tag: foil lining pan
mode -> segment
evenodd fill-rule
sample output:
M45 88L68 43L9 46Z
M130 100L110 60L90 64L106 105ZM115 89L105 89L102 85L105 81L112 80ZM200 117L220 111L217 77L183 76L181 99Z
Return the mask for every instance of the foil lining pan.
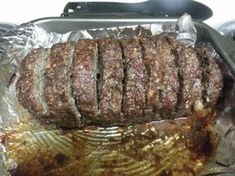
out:
M17 100L15 90L15 85L18 75L19 64L26 54L35 48L42 47L49 48L56 43L70 41L76 41L83 38L95 39L113 36L120 38L127 36L133 36L164 33L170 33L176 37L176 39L188 45L195 45L197 38L196 31L189 15L184 15L179 19L177 23L169 25L161 24L149 24L138 26L122 26L105 29L101 28L97 29L74 31L63 34L53 33L49 33L35 25L30 23L20 26L6 33L0 40L0 126L1 130L0 137L0 172L2 176L15 175L41 175L46 176L53 175L121 175L154 175L158 176L170 174L166 171L173 167L176 167L173 175L177 176L177 172L183 168L187 167L192 170L187 173L181 172L181 175L195 175L200 170L201 175L208 176L218 175L222 176L235 176L235 104L234 78L227 67L211 47L211 51L215 55L220 66L223 72L225 84L220 112L217 118L215 125L216 132L219 137L218 145L216 152L204 167L205 159L193 157L180 140L184 137L188 135L182 135L182 130L185 134L190 133L189 129L191 124L190 120L184 118L175 120L153 122L125 127L114 126L105 128L92 126L82 129L66 130L57 128L51 124L43 124L35 119L21 106ZM187 166L181 166L182 159L189 164ZM165 158L160 160L156 156ZM184 156L190 156L186 159Z

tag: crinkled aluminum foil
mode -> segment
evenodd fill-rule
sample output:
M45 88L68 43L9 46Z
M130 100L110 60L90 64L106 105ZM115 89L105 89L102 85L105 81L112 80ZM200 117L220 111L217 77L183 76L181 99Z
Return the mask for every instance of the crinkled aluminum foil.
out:
M0 140L4 143L3 133L16 133L11 137L14 139L13 143L17 144L15 150L19 151L24 150L29 151L29 149L25 149L20 142L23 139L30 143L33 151L35 145L47 147L57 146L56 151L70 149L71 145L71 141L64 136L60 130L56 129L52 126L44 126L40 124L36 120L32 119L28 112L20 106L16 98L14 87L15 78L17 79L18 73L17 73L20 61L24 58L24 56L34 48L42 47L49 48L55 43L64 42L69 40L76 41L83 38L88 38L93 39L107 37L113 35L119 38L135 35L144 35L148 33L157 34L163 32L172 32L178 40L189 45L194 45L196 41L196 31L191 20L191 16L185 15L179 19L177 24L167 25L163 24L156 24L136 26L125 26L106 29L98 29L74 31L65 34L49 33L33 24L25 24L7 33L4 37L0 38L0 122L0 126L2 133L0 133ZM225 98L224 107L216 123L216 128L220 136L219 146L216 153L216 157L209 162L201 175L210 176L216 175L231 176L235 175L235 115L235 105L232 103L235 102L234 79L231 75L228 69L218 57L218 60L221 64L225 78L225 85L224 100ZM8 171L10 169L14 174L14 169L17 168L18 163L9 157L8 149L2 144L0 146L0 172L2 176L11 175ZM92 132L96 133L103 144L101 146L106 144L104 136L114 136L114 141L120 137L120 133L117 126L108 128L101 128ZM81 136L86 135L86 133L79 130L76 135ZM138 167L149 167L146 164ZM95 142L100 142L95 139L91 139ZM116 155L114 152L112 155Z

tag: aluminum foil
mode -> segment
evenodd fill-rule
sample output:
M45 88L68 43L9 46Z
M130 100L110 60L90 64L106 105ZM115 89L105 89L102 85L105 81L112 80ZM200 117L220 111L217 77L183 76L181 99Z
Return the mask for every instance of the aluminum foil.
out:
M50 164L49 172L45 175L58 175L63 169L68 172L75 166L80 167L80 170L76 172L81 175L85 170L86 164L78 162L80 155L76 155L74 148L78 151L83 151L83 157L85 156L87 162L93 163L89 169L102 173L102 170L97 169L103 161L111 161L112 158L116 158L123 166L119 165L117 169L131 168L126 175L137 174L133 171L136 170L143 175L157 175L165 167L154 170L150 165L149 161L151 157L144 159L140 162L135 161L132 157L125 157L120 151L122 148L115 150L109 150L108 146L118 146L122 137L136 134L137 126L131 126L123 128L116 126L107 128L97 127L88 127L82 130L78 130L66 131L49 124L42 124L35 119L21 106L17 100L15 92L15 83L18 77L18 70L20 62L28 52L35 48L42 47L49 48L56 43L70 41L75 41L85 38L94 39L114 36L118 38L141 35L156 34L169 32L176 37L176 39L188 45L195 45L197 40L195 28L189 15L184 15L178 21L178 23L170 25L160 24L149 24L138 26L122 26L105 29L97 29L73 31L63 34L49 33L33 24L25 24L7 33L0 40L0 126L1 130L0 137L1 142L0 149L0 172L2 176L16 174L21 161L26 159L22 157L27 156L29 163L39 162L39 166L44 164L39 157L44 156ZM234 83L234 79L229 70L211 46L211 50L217 57L223 72L225 80L225 86L223 98L221 112L215 126L220 137L219 144L215 156L206 166L201 175L217 175L230 176L235 175L235 128L234 124L235 120L235 105L233 105L235 98ZM180 136L176 133L167 138L156 142L156 146L160 143L166 146L176 143ZM167 126L167 122L151 122L148 128L154 130L156 126ZM59 160L56 166L50 159L50 155ZM135 145L126 142L125 146L132 147L135 151ZM68 153L69 159L62 155L64 152ZM153 144L154 140L149 143L147 142L146 146ZM157 152L161 152L165 150L157 148ZM84 147L84 140L89 144ZM68 160L70 164L63 166ZM108 167L114 167L111 163ZM32 173L24 173L29 176ZM145 135L143 131L140 135ZM42 155L38 155L41 151Z

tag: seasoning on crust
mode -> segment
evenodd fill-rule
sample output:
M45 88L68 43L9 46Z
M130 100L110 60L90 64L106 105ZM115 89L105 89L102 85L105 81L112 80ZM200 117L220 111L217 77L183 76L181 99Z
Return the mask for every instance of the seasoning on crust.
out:
M159 45L160 44L156 42L156 40L150 37L142 37L144 38L140 38L142 49L144 62L146 67L147 78L146 82L146 98L145 115L149 115L153 117L154 119L160 117L157 117L161 106L160 97L160 91L161 91L163 87L162 83L163 79L164 69L163 61L161 60L160 53L158 49Z
M123 91L123 87L122 82L124 78L124 72L122 56L122 51L119 43L116 39L111 37L111 38L102 39L98 40L99 55L100 71L99 92L99 96L100 100L99 105L101 111L102 117L102 121L106 121L111 123L120 122L122 121L122 105Z
M176 49L178 54L178 58L177 62L179 69L179 78L180 82L179 101L177 109L178 111L179 116L183 116L192 113L192 111L197 110L202 110L203 108L202 95L202 86L201 82L202 76L199 60L198 61L197 55L193 48L184 46L183 44L178 44Z
M44 117L48 116L48 108L46 102L44 98L44 79L45 65L48 58L49 52L50 54L50 49L38 48L39 49L35 49L28 54L24 59L21 64L21 74L19 80L17 81L16 88L17 93L18 97L19 100L22 105L37 117Z
M96 120L98 117L99 112L98 105L97 81L98 67L97 69L98 53L98 49L97 44L95 40L83 39L77 42L75 49L75 54L73 64L72 76L73 80L73 85L72 83L73 91L73 95L76 101L77 106L82 116L86 117L89 120Z
M160 38L156 37L155 39L157 43L158 49L164 68L164 73L162 83L163 88L162 89L160 93L161 109L161 113L164 118L170 118L171 114L175 111L178 100L177 96L178 94L179 88L178 69L176 66L176 57L172 50L172 48L167 41L166 38Z
M69 128L83 125L81 124L81 116L75 104L75 101L72 95L71 84L72 83L71 76L72 65L74 54L75 44L71 42L61 43L56 44L52 47L50 56L46 65L45 80L45 96L50 112L50 116L61 126L67 127Z
M211 54L207 45L205 44L201 44L196 47L196 51L200 62L201 64L202 73L203 77L203 83L202 81L203 87L203 96L204 104L207 106L216 104L223 88L223 76L219 67L215 59Z
M134 121L138 121L145 120L139 117L144 115L145 103L146 103L145 98L146 86L145 88L146 82L146 69L142 54L142 50L139 39L135 37L129 39L123 40L122 41L123 52L125 61L125 69L126 69L124 90L123 105L124 116L129 119L131 118L135 118L136 120Z
M36 116L45 118L49 121L53 122L65 127L80 127L84 124L89 125L111 126L112 125L129 125L138 123L142 123L169 118L175 119L176 118L190 115L198 111L202 111L206 107L213 107L219 99L223 85L223 78L219 68L206 46L194 48L188 47L178 42L170 36L164 35L158 35L156 36L141 36L128 38L119 40L112 37L103 39L93 40L85 39L79 40L77 44L71 42L55 44L51 49L37 49L32 51L22 62L22 72L16 86L20 103L27 109Z

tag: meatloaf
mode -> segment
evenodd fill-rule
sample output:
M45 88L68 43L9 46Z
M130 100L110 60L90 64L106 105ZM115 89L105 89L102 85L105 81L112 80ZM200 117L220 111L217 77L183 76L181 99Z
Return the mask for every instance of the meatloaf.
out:
M204 105L209 106L212 104L215 104L220 96L220 93L223 87L223 77L221 72L216 62L216 61L215 57L214 59L209 49L208 45L204 44L200 44L196 46L196 50L201 66L202 73L202 77L203 87L202 85L203 93L203 97Z
M77 43L70 42L55 44L51 49L37 49L28 54L22 62L21 73L20 77L17 83L17 90L20 103L35 116L48 119L61 126L72 128L90 124L103 126L120 125L125 125L148 122L168 118L173 119L184 116L188 116L209 107L211 108L215 107L221 94L223 86L223 77L220 69L215 60L211 55L208 48L204 45L197 46L196 48L189 47L177 41L170 35L158 36L140 36L118 39L112 37L94 40L88 39L79 40Z
M163 86L160 92L161 107L162 113L161 113L164 118L171 118L171 113L175 112L176 106L178 102L178 97L177 97L179 89L178 69L176 63L178 58L175 57L177 57L172 50L174 50L173 49L169 43L168 43L166 38L157 38L155 39L158 43L158 50L160 54L161 59L163 63L164 68L164 72L163 76L162 85Z
M203 104L202 103L202 89L201 80L202 74L201 72L199 60L198 61L197 55L193 48L184 46L185 45L179 44L177 48L178 57L177 62L179 70L179 81L180 87L179 91L178 105L177 109L180 116L187 115L191 113L194 109L202 109Z
M147 74L146 83L146 99L145 110L145 114L150 114L152 115L158 113L158 112L161 107L160 96L160 92L163 88L163 83L164 65L161 57L160 56L159 48L162 42L155 40L155 38L147 37L143 37L145 38L141 38L141 44L143 52L143 58L145 63L146 69L146 76Z
M99 105L101 112L102 116L101 121L109 121L114 123L118 118L118 121L122 121L122 111L123 87L122 83L124 78L124 72L121 47L117 39L111 38L105 38L107 39L102 39L98 41L99 47L99 55L100 71L99 92L99 96L100 98Z
M98 103L97 80L98 68L97 70L98 55L98 51L97 42L93 40L79 40L76 45L75 50L75 54L73 62L72 75L72 81L73 81L72 85L73 95L76 101L76 105L82 116L87 117L89 121L90 120L96 120L99 114Z
M38 117L44 118L48 116L48 109L47 104L44 97L44 78L45 66L51 49L47 49L39 48L33 50L28 54L22 62L21 65L21 75L18 81L17 80L16 88L18 96L18 98L21 104L32 113L36 115Z
M81 126L81 116L75 104L75 101L72 95L71 82L72 84L71 75L71 70L74 57L75 44L71 42L65 43L59 43L53 46L51 50L51 53L46 65L45 80L45 98L50 111L50 115L54 121L62 126L67 127L72 127Z
M146 101L145 100L146 85L147 81L146 76L146 70L143 57L142 56L142 50L139 39L135 37L132 37L134 38L123 40L122 39L122 44L124 60L125 64L125 78L124 85L123 110L124 116L132 121L132 118L136 119L137 121L141 121L141 118L137 118L144 115L144 110Z

